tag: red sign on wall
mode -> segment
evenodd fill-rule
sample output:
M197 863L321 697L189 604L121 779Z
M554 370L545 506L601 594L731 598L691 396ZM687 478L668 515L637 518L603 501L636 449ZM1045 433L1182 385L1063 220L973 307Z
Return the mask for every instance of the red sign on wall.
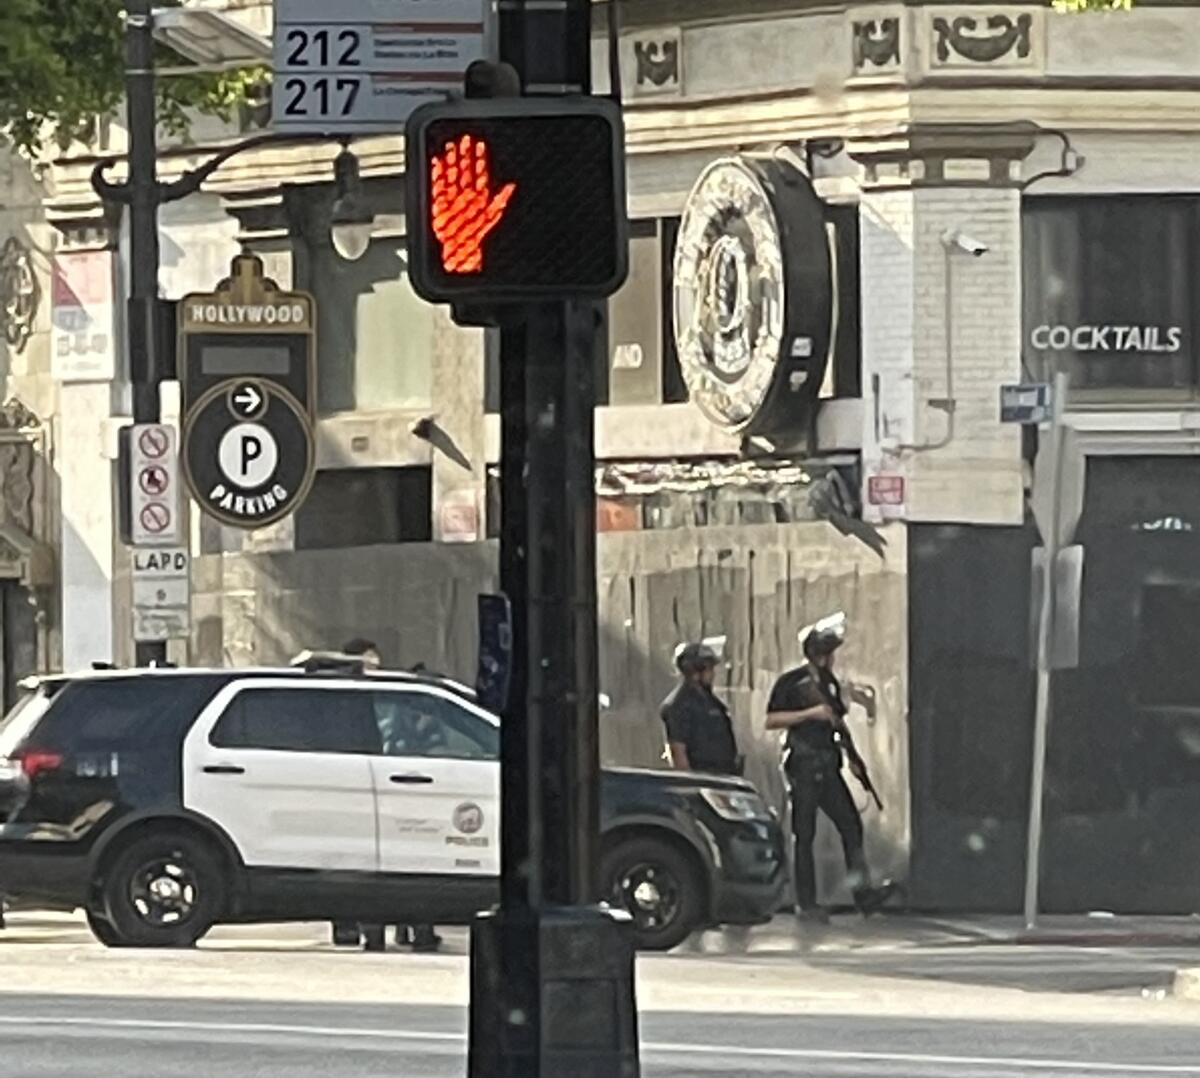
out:
M894 506L903 505L905 500L905 477L896 475L874 475L867 478L867 492L869 505L887 505Z

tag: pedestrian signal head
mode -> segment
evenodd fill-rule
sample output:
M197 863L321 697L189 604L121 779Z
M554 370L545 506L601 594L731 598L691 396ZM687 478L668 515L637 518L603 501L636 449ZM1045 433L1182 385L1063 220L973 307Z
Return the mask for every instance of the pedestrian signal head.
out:
M493 189L489 165L487 140L467 133L445 143L441 151L433 154L430 166L430 187L431 195L429 225L439 244L441 267L446 274L481 274L483 270L483 244L488 235L501 221L516 190L516 184L511 182Z
M628 231L625 206L623 131L619 108L607 99L581 97L544 100L526 98L473 100L431 104L415 111L407 126L407 235L410 280L417 293L434 302L499 303L610 296L626 278Z

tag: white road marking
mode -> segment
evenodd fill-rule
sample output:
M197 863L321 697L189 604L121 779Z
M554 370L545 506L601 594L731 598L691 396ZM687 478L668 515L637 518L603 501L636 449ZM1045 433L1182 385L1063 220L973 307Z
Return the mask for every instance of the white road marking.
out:
M466 1041L466 1034L453 1033L416 1032L347 1027L307 1026L267 1023L239 1023L169 1020L31 1016L0 1016L0 1026L50 1026L77 1027L102 1030L108 1028L155 1031L181 1031L232 1034L253 1034L258 1033L288 1035L363 1038L406 1041Z
M777 1049L660 1043L643 1045L643 1050L671 1054L730 1055L746 1057L807 1059L847 1062L878 1062L935 1065L1016 1068L1027 1071L1031 1070L1058 1071L1159 1075L1200 1075L1200 1067L1189 1065L1114 1063L1079 1060L1056 1060L1016 1057L965 1056L934 1054L811 1049Z
M986 1067L1056 1072L1065 1071L1131 1075L1200 1075L1200 1067L1192 1065L1118 1063L1098 1061L1003 1057L813 1049L753 1048L723 1045L700 1045L663 1042L643 1042L642 1052L670 1055L710 1055L728 1058L739 1057ZM0 1016L0 1027L76 1027L101 1030L114 1029L157 1031L180 1031L227 1034L265 1034L372 1039L397 1042L466 1043L466 1034L420 1031L404 1031L349 1027L307 1026L273 1023L240 1023L170 1020L29 1016Z

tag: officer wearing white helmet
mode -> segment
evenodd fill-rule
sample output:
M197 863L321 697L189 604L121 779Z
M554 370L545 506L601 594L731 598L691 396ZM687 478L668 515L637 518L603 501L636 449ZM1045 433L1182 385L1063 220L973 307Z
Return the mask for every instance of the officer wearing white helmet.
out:
M742 767L728 709L714 693L713 685L719 658L715 649L706 642L681 644L675 651L675 661L682 680L662 703L660 714L665 725L669 752L674 768L721 774L740 774Z
M852 773L882 808L864 763L844 722L848 709L843 700L841 684L833 673L834 655L845 639L845 615L838 613L800 631L799 638L807 663L780 676L768 701L766 728L786 731L784 768L789 788L794 849L794 877L797 917L824 922L827 916L817 904L813 843L818 810L824 812L836 826L842 842L849 881L856 904L864 914L879 908L895 890L893 883L872 887L864 854L862 818L841 774L844 753Z

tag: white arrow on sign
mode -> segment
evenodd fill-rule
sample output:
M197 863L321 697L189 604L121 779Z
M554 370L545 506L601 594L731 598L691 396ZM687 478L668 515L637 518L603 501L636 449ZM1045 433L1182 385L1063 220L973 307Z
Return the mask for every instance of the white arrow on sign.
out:
M261 403L262 398L259 392L251 385L246 385L233 399L235 404L242 405L247 413L256 411Z

